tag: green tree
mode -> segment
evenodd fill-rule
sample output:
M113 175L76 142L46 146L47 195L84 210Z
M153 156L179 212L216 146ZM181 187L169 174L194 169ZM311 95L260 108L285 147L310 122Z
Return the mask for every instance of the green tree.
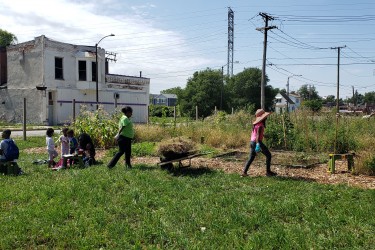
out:
M302 100L312 100L321 99L321 98L316 90L315 86L309 86L306 84L304 85L302 85L300 89L297 91L299 95L304 99Z
M174 94L178 96L181 95L181 94L183 90L181 87L175 87L173 88L172 88L164 90L161 91L162 94Z
M17 37L13 34L4 30L0 29L0 47L4 47L9 45L17 43Z
M328 102L333 103L336 101L336 97L333 95L329 95L325 98L324 102Z
M302 106L303 106L309 109L314 112L317 112L321 110L322 106L322 101L318 99L313 99L315 100L306 100L302 102Z
M162 106L160 105L149 105L149 113L150 117L172 117L173 115L173 107Z
M368 92L364 94L363 101L368 104L370 104L375 103L375 93L373 90L372 92Z
M358 91L356 90L353 96L349 98L347 98L346 102L351 103L355 105L359 105L364 103L365 102L364 99L364 95L358 93ZM369 99L371 99L370 97Z
M260 69L256 68L247 68L228 80L225 93L228 93L229 101L229 106L238 109L244 109L250 105L254 105L256 109L260 108L261 104L261 77L262 73ZM271 110L273 106L274 99L279 89L274 89L269 85L265 85L265 107L267 110ZM268 81L268 77L266 77L266 84Z
M220 106L220 102L222 81L222 74L220 70L214 70L207 68L208 69L198 72L194 73L193 77L189 78L185 89L181 93L179 97L178 95L179 101L180 109L182 113L193 117L195 114L195 106L198 106L199 116L205 117L211 115L214 108Z

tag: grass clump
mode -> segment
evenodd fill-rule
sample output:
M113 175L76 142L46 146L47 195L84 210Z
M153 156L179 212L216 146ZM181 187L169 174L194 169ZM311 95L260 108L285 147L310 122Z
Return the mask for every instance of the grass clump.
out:
M153 142L141 142L139 143L134 143L132 146L132 155L135 156L141 157L148 156L155 156L156 154L156 144Z

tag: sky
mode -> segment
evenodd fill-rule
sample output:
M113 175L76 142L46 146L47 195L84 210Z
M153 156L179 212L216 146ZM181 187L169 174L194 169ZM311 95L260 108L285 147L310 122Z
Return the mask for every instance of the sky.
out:
M0 28L14 34L20 43L32 40L36 37L43 35L57 41L80 45L95 45L103 37L112 33L116 35L102 39L98 46L116 54L117 62L110 62L109 71L114 74L140 76L150 78L150 93L157 94L163 90L176 87L185 88L187 81L194 73L208 68L226 71L228 51L228 8L234 11L234 56L233 73L236 74L250 67L262 68L264 33L256 29L266 26L264 20L259 14L265 13L272 17L267 26L275 26L268 31L266 73L269 79L268 84L275 88L285 89L289 78L289 91L296 91L303 85L314 87L320 96L336 95L339 88L339 97L344 99L352 96L354 90L362 94L375 91L375 29L375 0L317 0L313 1L271 0L258 1L250 0L227 1L223 0L179 0L5 0L0 0ZM337 66L340 55L340 67Z

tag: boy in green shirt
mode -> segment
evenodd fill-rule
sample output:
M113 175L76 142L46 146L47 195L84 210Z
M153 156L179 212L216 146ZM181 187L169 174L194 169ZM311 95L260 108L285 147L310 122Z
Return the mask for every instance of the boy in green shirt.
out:
M131 118L133 111L131 107L127 106L121 109L123 115L120 119L119 124L119 128L118 135L116 135L119 150L112 159L107 166L108 168L112 168L115 166L122 155L125 154L125 166L128 168L132 168L131 161L131 141L134 137L134 133L133 124L130 118Z

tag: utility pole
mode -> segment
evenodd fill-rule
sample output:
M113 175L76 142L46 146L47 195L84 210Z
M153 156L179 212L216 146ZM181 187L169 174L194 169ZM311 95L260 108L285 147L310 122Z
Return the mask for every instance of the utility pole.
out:
M267 40L267 32L269 29L273 29L277 27L275 26L268 26L268 21L270 20L274 20L274 18L265 13L259 13L260 16L262 16L265 22L265 26L261 28L256 28L257 31L263 31L264 29L264 39L263 58L262 70L261 83L261 108L264 109L265 109L265 91L266 65L266 60Z
M354 88L354 86L352 86L352 100L355 107L356 110L356 98Z
M330 49L337 49L338 51L337 71L337 89L336 112L337 110L336 117L336 124L335 141L334 146L335 154L337 151L337 143L338 133L339 115L339 81L340 83L339 79L340 73L339 75L340 63L340 52L341 48L345 48L347 46L345 45L346 46L337 47L333 47Z
M222 79L221 79L222 81L221 85L220 100L220 110L222 110L223 95L224 81L224 74L223 69L224 71L224 66L222 66L221 73Z
M233 67L234 47L234 13L230 7L228 7L228 49L227 68L227 76L229 77L233 76Z
M340 52L341 48L345 48L347 46L345 45L346 46L337 47L333 47L330 49L336 49L338 50L338 54L337 69L337 95L336 99L337 97L336 104L337 114L339 114L339 91L340 75Z

